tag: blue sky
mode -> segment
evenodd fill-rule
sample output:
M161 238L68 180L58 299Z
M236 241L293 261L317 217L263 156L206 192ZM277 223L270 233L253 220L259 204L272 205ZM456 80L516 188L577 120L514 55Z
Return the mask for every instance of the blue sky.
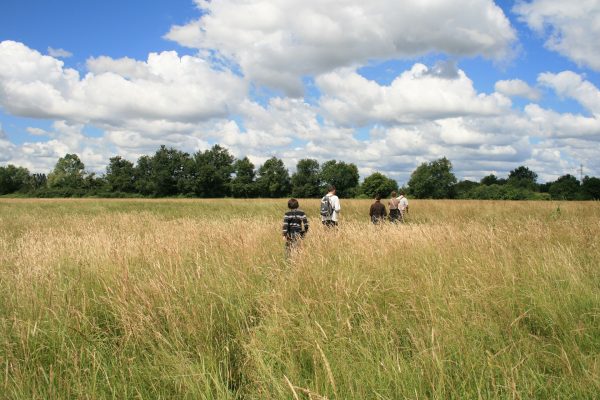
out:
M356 163L363 177L378 170L403 183L418 164L444 156L452 160L458 178L478 179L491 172L502 176L521 164L531 167L545 182L567 173L576 174L582 163L586 174L600 176L600 27L600 0L571 4L557 0L509 1L467 0L426 2L428 6L388 0L334 2L325 0L252 0L196 0L103 2L3 0L0 4L0 164L23 165L33 171L48 172L58 158L71 151L79 154L89 170L103 172L109 157L119 154L133 161L164 144L193 153L219 142L239 157L248 156L257 166L270 156L282 157L291 170L300 158L340 159Z

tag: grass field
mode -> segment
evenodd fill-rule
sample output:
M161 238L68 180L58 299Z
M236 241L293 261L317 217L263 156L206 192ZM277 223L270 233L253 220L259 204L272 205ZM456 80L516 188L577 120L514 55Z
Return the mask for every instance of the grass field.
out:
M300 250L287 262L279 230L286 200L30 200L0 199L0 399L325 399L600 399L600 203L433 201L412 201L410 222L401 226L371 226L366 215L370 201L343 200L341 228L329 233L318 222L318 200L300 201L314 225Z

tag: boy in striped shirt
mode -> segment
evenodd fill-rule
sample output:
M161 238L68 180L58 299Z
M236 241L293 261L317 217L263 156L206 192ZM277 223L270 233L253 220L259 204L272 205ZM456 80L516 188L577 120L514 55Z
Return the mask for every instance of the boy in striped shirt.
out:
M299 239L303 238L308 231L309 227L308 219L304 211L300 210L298 200L293 198L288 201L288 206L289 210L285 213L283 223L283 237L286 242L286 252L289 256L291 249L297 246Z

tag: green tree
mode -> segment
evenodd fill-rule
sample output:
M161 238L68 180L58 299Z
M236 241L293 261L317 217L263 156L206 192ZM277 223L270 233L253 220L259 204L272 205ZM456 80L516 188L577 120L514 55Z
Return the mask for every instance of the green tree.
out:
M551 183L549 190L550 195L552 199L574 200L580 196L580 183L578 179L570 174L566 174L566 175L559 177L556 181Z
M48 185L50 188L63 189L84 189L85 170L84 172L85 167L83 163L76 154L67 154L58 160L52 172L48 176Z
M361 192L373 199L377 194L385 198L393 191L398 191L398 185L396 181L378 172L376 172L365 178L361 186Z
M594 177L585 176L582 181L582 193L584 198L594 200L600 200L600 178Z
M537 185L539 192L544 193L549 193L551 185L555 182L544 182L546 183L541 183Z
M298 161L296 171L291 177L292 189L292 197L303 198L320 197L321 192L320 169L318 161L314 159L303 159Z
M489 185L498 184L499 180L497 176L493 174L491 174L484 177L480 180L480 184L484 185L489 186Z
M197 152L194 156L192 171L192 189L195 194L200 197L213 198L228 196L230 192L231 175L234 170L233 164L234 158L228 150L217 144L210 149L203 152Z
M32 173L29 180L28 186L32 191L36 191L45 188L47 185L47 177L45 174L41 173Z
M478 186L471 189L468 194L469 198L473 199L486 200L497 200L502 199L505 195L506 190L505 187L497 184L493 184L489 185L482 184Z
M108 188L112 192L120 192L129 193L135 191L135 169L133 163L119 156L116 156L109 159L109 164L106 169L106 173L105 177Z
M340 197L351 197L355 195L357 191L359 182L359 174L357 166L351 163L348 164L342 161L331 160L323 163L321 170L321 182L326 185L334 185L337 190L337 195Z
M468 180L458 181L454 187L454 193L457 198L465 199L470 198L472 190L480 185L476 182ZM488 184L484 186L489 186Z
M242 159L237 159L233 165L234 177L231 181L231 193L233 197L240 198L246 198L255 197L257 194L257 186L255 180L255 166L246 156Z
M103 190L107 185L106 180L104 176L98 176L93 172L92 172L85 175L84 180L83 187L88 194L96 195L103 192Z
M151 159L151 172L150 177L153 184L153 195L161 197L164 196L173 196L179 194L185 178L186 178L187 167L189 160L189 154L172 148L168 148L163 145L156 152Z
M256 181L260 197L266 197L277 198L289 195L291 191L291 187L289 173L284 164L283 161L275 157L272 157L266 161L258 170L258 177Z
M30 176L29 171L25 168L21 167L17 167L11 164L4 167L0 167L0 195L13 193L19 191L26 189L30 181Z
M422 163L411 175L408 185L411 194L418 198L431 198L438 199L454 197L454 186L456 182L456 178L452 171L452 164L447 158L443 158L427 163Z
M153 180L152 173L153 172L152 159L150 156L144 155L139 158L135 167L134 172L134 186L136 191L141 194L145 196L151 195L155 193L155 184Z
M508 184L516 188L522 188L532 190L537 190L537 180L538 174L524 166L520 166L512 171L510 171L507 183Z

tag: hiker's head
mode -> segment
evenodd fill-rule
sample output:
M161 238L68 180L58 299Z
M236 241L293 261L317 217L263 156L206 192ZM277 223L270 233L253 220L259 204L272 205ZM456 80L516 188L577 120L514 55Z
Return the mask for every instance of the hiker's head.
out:
M330 185L327 187L328 193L330 193L335 194L336 190L335 186L334 185Z
M396 191L392 191L391 193L391 197L397 197L397 192Z
M375 197L376 202L377 201L380 201L381 199L381 195L379 194L378 193Z
M288 208L293 210L298 208L299 207L299 203L297 199L293 198L291 198L288 202Z
M398 193L402 196L405 196L405 191L402 190Z

